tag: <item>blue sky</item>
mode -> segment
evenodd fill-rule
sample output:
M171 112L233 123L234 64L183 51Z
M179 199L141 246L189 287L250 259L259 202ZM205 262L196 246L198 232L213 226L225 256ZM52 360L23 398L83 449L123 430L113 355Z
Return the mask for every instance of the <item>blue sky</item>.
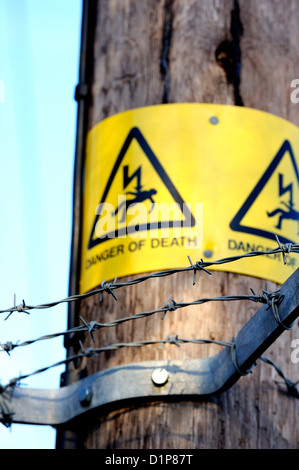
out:
M82 0L0 0L0 214L1 218L0 247L0 310L12 306L15 293L18 305L24 298L27 304L33 305L62 299L68 295L72 213L72 193L75 146L77 104L74 99L74 91L78 80ZM6 314L0 314L0 342L34 339L40 335L66 330L68 307L64 304L47 310L32 310L30 315L15 313L5 321ZM64 341L60 338L16 349L8 356L4 351L0 352L0 384L5 385L10 378L31 372L65 358ZM0 449L55 449L55 430L50 427L12 424L10 430L0 424ZM60 374L65 370L62 366L24 380L23 385L34 388L59 388Z

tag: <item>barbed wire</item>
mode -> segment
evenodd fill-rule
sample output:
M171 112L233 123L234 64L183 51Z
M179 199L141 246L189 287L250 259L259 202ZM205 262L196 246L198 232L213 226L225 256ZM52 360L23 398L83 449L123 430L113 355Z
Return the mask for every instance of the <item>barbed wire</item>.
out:
M12 386L18 385L20 381L32 376L46 371L52 368L70 363L84 358L95 357L104 352L125 348L140 347L150 345L156 345L173 344L177 346L188 343L201 344L218 344L216 345L231 347L233 343L231 342L220 341L209 339L191 339L181 338L177 335L173 336L169 335L165 339L151 340L144 340L142 341L117 343L106 346L95 348L87 347L89 348L84 349L82 342L79 341L82 352L66 358L53 364L44 367L32 372L17 377L9 380L8 384L2 387L3 391Z
M271 305L273 309L272 301L276 298L281 302L283 298L279 293L279 291L271 292L263 290L261 295L256 295L253 289L251 289L253 295L243 295L223 296L208 298L202 298L189 302L176 302L173 298L170 302L171 295L168 298L165 305L159 308L148 311L142 312L129 316L102 323L92 320L87 323L81 315L80 318L83 324L72 328L62 332L58 332L41 336L37 338L25 341L14 343L8 340L5 344L0 342L1 352L6 352L9 354L13 349L30 345L37 342L56 338L60 336L65 336L71 334L86 332L90 333L91 337L94 343L93 332L103 328L114 327L122 323L143 318L148 317L157 313L163 313L161 319L164 319L167 312L169 312L188 307L203 304L209 302L232 301L248 300L256 303L260 302L261 303Z
M267 304L267 310L271 308L276 322L285 329L292 328L283 323L280 317L278 308L284 297L279 291L268 292L266 287L260 295L256 295L253 289L251 289L252 295L236 295L201 298L191 302L177 302L169 296L164 306L158 308L102 323L95 321L86 322L82 316L79 316L83 324L64 331L46 335L30 340L14 343L10 341L0 344L1 350L10 354L13 349L30 345L38 341L47 340L74 333L88 332L94 342L93 332L105 327L113 327L125 322L142 318L162 312L162 320L168 312L187 307L203 304L207 302L234 301L246 300ZM197 261L194 265L188 255L190 266L151 273L123 282L116 283L117 278L111 283L102 282L100 288L83 294L74 295L58 301L32 306L26 304L24 299L20 305L16 305L16 299L14 295L14 306L0 311L0 313L7 313L6 321L13 312L22 312L29 314L31 309L42 309L51 308L60 304L82 300L88 297L99 294L99 300L102 300L104 292L112 295L114 299L118 300L114 292L118 288L134 285L155 278L159 278L187 271L193 271L193 286L196 282L197 271L203 271L210 275L213 274L206 268L232 262L245 258L282 253L284 264L286 264L286 254L299 252L299 245L290 243L282 245L276 235L278 247L271 250L255 251L214 261ZM236 371L241 375L249 374L252 368L244 372L239 369L236 352L234 339L230 342L207 339L186 339L168 335L167 339L153 340L147 340L129 343L118 343L98 348L90 348L84 349L79 339L82 352L27 374L11 379L6 386L0 386L0 409L4 423L11 422L12 418L5 399L5 395L9 388L19 385L21 381L29 377L43 372L52 368L82 359L96 356L103 352L128 347L139 347L156 344L173 344L179 347L181 343L214 344L231 348L232 358ZM299 381L295 382L285 376L280 368L270 359L260 355L262 361L273 366L287 387L287 392L299 399L299 393L296 387Z
M286 264L286 254L293 253L299 253L299 244L287 243L283 245L280 242L277 236L276 237L279 247L269 250L253 251L245 253L244 254L225 258L214 261L203 261L203 259L194 263L191 260L190 256L188 256L190 266L182 268L177 268L151 273L122 282L117 282L117 277L110 283L103 280L99 288L93 290L82 294L73 295L57 301L32 306L26 304L24 298L21 304L17 305L14 297L14 306L12 307L0 310L0 314L4 313L8 313L5 319L6 321L13 312L23 312L29 315L29 311L34 309L36 310L52 308L60 304L80 301L94 295L99 295L99 300L102 301L104 292L112 295L115 300L119 300L114 292L114 290L124 287L132 286L151 279L164 277L183 272L193 271L193 286L196 282L196 276L198 271L203 271L210 275L213 274L207 268L237 261L242 259L247 258L265 255L271 255L281 253L283 257L284 264Z
M235 353L235 342L233 341L229 342L225 341L206 339L189 339L179 338L178 335L171 337L169 336L164 340L147 340L129 343L118 343L98 348L90 348L84 349L80 340L79 342L81 347L82 353L70 357L48 366L39 369L34 372L11 379L8 385L1 388L4 390L9 386L15 385L24 379L60 365L66 364L85 357L92 357L96 356L102 352L106 351L119 349L125 347L138 347L153 344L174 344L178 346L182 343L211 344L215 344L233 348L232 349L232 356L234 360L235 366L240 375L246 375L249 371L243 372L239 370L237 363L237 359ZM29 345L37 341L54 338L61 335L78 332L87 331L91 333L94 328L97 324L97 322L90 322L88 325L82 318L84 324L78 327L66 331L43 336L34 340L26 341L20 344L9 342L0 345L3 351L10 352L16 347ZM264 357L261 357L262 360L274 366L281 377L286 378L282 372L274 362ZM272 297L272 302L274 298L278 299L278 304L282 298L278 296ZM290 386L294 387L294 383L288 379ZM104 326L115 326L112 321L111 324L107 324Z
M53 368L73 362L79 359L95 357L104 352L126 348L141 347L149 345L159 345L171 344L179 347L182 344L213 344L225 347L231 348L232 352L232 359L237 372L241 375L246 375L251 372L252 368L245 372L240 371L237 363L237 359L234 353L236 343L234 338L232 341L226 341L207 339L191 339L181 338L177 335L172 336L169 334L166 339L152 340L144 340L142 341L117 343L97 348L93 348L89 347L84 349L82 342L80 341L81 350L82 352L47 366L41 368L34 371L9 380L9 382L4 386L0 386L0 395L11 387L19 385L21 381L32 376L46 371ZM260 360L273 366L279 375L283 378L289 392L298 398L299 394L296 387L299 381L295 382L285 376L280 368L269 358L264 356L260 356ZM252 365L255 366L256 362Z

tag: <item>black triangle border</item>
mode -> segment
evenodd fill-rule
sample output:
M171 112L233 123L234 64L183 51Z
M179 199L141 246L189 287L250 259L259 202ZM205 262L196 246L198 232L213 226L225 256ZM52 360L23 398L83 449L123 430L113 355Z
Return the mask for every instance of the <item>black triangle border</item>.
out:
M259 195L279 164L286 152L289 152L296 176L298 184L299 186L299 175L297 165L291 145L289 141L285 140L276 155L246 200L230 223L230 228L234 231L236 231L256 235L270 239L276 240L275 233L255 228L241 225L243 219ZM278 234L279 240L285 243L293 243L295 242Z
M161 164L149 145L138 127L133 127L129 132L117 158L103 193L100 204L104 203L105 201L116 174L127 151L133 139L137 141L146 156L161 179L176 203L180 206L182 213L184 201L176 188L172 182ZM182 227L184 222L185 227L195 227L195 218L186 206L185 210L185 214L189 215L190 223L186 223L186 221L172 221L142 224L138 226L138 232L154 229L158 229L167 227L171 228L178 227ZM102 238L92 239L99 216L98 213L95 218L88 242L88 250L111 238L107 236ZM125 228L120 230L115 231L115 238L130 232Z

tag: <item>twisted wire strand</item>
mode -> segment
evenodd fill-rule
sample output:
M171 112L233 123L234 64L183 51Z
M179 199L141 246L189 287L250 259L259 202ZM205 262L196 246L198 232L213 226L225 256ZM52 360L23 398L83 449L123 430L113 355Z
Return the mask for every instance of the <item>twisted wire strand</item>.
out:
M21 343L14 343L8 340L5 344L0 342L0 351L4 351L9 354L13 349L30 345L40 341L52 339L62 336L84 332L90 333L93 341L94 341L93 332L103 328L113 327L126 322L143 318L148 317L157 313L163 313L162 319L164 319L165 315L169 312L188 307L203 304L209 302L234 301L248 300L254 302L267 303L269 298L264 295L256 295L252 289L253 295L241 295L221 296L209 298L203 298L188 302L177 302L174 300L169 301L171 297L170 295L168 298L165 305L159 308L148 311L138 313L133 315L102 323L95 321L86 322L82 316L79 316L83 324L65 331L44 335L37 338L25 341ZM275 293L266 293L270 295Z
M299 384L299 380L295 382L294 382L289 378L285 376L281 369L274 361L269 358L262 355L260 358L262 361L270 365L275 369L279 376L283 379L283 383L286 385L287 391L290 395L296 398L299 398L299 392L297 388L295 387ZM276 383L280 383L277 380Z
M191 339L181 338L177 335L173 336L168 335L166 339L152 340L145 340L136 342L124 343L117 343L97 348L93 348L89 347L84 350L82 343L80 342L82 352L64 359L53 364L41 368L29 373L17 377L10 380L7 385L1 387L0 392L6 390L10 387L13 387L17 385L23 380L31 376L41 373L58 366L67 364L86 357L95 357L104 352L124 348L141 347L149 345L156 345L173 344L177 346L188 343L201 344L216 344L220 346L231 347L233 343L208 339Z

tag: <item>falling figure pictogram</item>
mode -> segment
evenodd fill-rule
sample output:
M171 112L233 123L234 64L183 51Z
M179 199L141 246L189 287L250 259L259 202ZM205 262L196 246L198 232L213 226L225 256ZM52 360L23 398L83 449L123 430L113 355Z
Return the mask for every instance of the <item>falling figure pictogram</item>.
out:
M123 209L122 218L121 216L120 222L124 222L126 218L126 215L128 208L136 204L144 202L147 200L151 200L151 207L150 212L152 211L155 202L153 198L154 195L157 194L157 190L153 188L146 190L142 190L143 185L141 185L141 165L130 177L128 170L128 165L123 166L123 188L124 190L135 177L137 180L136 191L129 191L124 194L127 195L133 195L134 198L123 200L112 215L116 216L121 209Z
M289 193L289 202L287 203L281 200L281 204L285 206L287 210L279 207L270 212L267 210L267 217L273 217L279 214L278 222L275 228L282 229L282 224L283 220L292 220L297 221L298 225L298 236L299 234L299 212L294 209L293 196L293 183L292 183L285 187L283 185L283 176L280 172L279 177L279 197L286 193Z

